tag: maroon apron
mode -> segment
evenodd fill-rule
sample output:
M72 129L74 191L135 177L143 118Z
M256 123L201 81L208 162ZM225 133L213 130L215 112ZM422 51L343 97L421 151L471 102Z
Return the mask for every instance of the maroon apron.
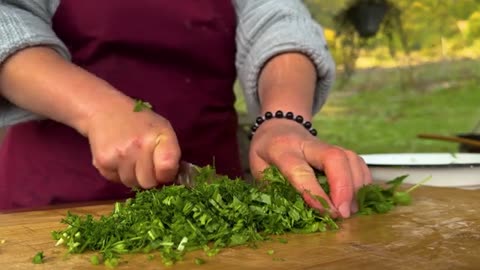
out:
M122 0L62 0L53 20L53 27L58 36L64 41L72 54L74 63L102 78L127 95L151 102L156 112L169 120L177 134L182 151L182 159L201 165L215 164L219 172L233 177L242 175L236 138L237 119L234 104L233 84L236 75L234 65L236 16L230 0L191 0L187 1L155 0L126 1ZM50 204L125 198L131 195L131 190L122 185L105 180L92 165L92 158L87 140L71 128L53 121L47 120L19 124L9 129L0 151L0 209L41 206Z

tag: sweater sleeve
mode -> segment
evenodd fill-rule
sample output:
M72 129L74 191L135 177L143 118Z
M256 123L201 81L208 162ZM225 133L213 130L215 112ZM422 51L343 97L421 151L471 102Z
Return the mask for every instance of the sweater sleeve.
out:
M59 4L60 0L0 0L0 68L9 56L10 56L18 51L28 47L40 45L49 46L55 50L61 55L68 59L71 58L68 50L61 40L56 35L52 29L51 24L51 20ZM40 118L39 116L12 104L5 99L0 98L0 127L5 126Z
M256 117L260 111L260 106L257 86L260 73L266 62L276 55L287 52L300 52L309 57L316 66L317 76L317 83L312 111L314 113L318 112L325 102L329 91L335 79L335 64L327 46L322 27L313 20L308 10L300 0L234 0L233 2L237 15L238 23L236 35L237 52L236 63L239 81L243 89L250 117Z

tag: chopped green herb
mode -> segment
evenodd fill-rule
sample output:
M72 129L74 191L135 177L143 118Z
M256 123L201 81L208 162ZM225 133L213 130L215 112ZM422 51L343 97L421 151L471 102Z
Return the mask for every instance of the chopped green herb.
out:
M32 261L34 264L42 264L44 261L44 256L43 251L38 252L33 258Z
M286 261L284 260L286 259L282 258L275 257L271 260L276 261Z
M267 253L268 255L272 255L276 252L273 250L268 250Z
M90 261L92 265L98 265L100 264L100 260L98 256L99 255L93 255L92 257L91 255Z
M279 242L284 244L288 243L288 240L284 238L279 238L278 240Z
M220 250L220 248L213 248L215 249L211 249L206 252L206 254L209 258L210 257L214 256L218 254Z
M150 261L154 259L156 257L152 254L149 254L147 257L148 260Z
M136 99L135 101L134 112L138 112L142 111L146 109L152 109L152 105L148 102L143 101L139 99Z
M368 215L375 213L383 214L389 211L398 205L408 205L412 203L412 198L410 192L422 185L426 182L431 179L431 176L421 181L417 184L406 191L397 191L398 187L402 184L407 175L404 175L387 182L388 187L385 189L378 185L371 185L363 186L357 193L357 199L359 207L359 214Z
M118 258L109 258L105 260L105 266L109 267L110 268L114 268L118 266L119 262Z
M194 262L195 262L196 265L201 265L205 264L205 260L204 260L200 258L195 258Z
M91 215L81 216L68 212L62 223L68 225L64 230L52 232L52 236L58 244L67 247L69 253L82 253L86 251L98 251L105 265L111 267L117 267L121 254L143 252L148 253L154 251L159 251L164 265L172 265L183 259L186 252L202 249L209 258L219 253L222 248L243 245L255 247L257 242L264 241L275 235L290 233L312 233L339 229L334 219L308 206L304 201L301 195L275 167L269 167L263 173L263 181L251 185L245 181L217 175L213 167L207 166L199 169L193 189L180 185L172 185L150 190L136 190L135 197L115 203L111 213L96 219ZM401 180L394 180L386 190L377 185L364 186L359 192L358 197L361 212L384 213L393 208L394 204L392 198L396 188L401 184ZM326 191L329 183L324 181ZM287 243L286 239L278 241Z
M315 171L316 176L318 181L320 185L327 195L330 194L330 188L328 183L327 178L323 172Z

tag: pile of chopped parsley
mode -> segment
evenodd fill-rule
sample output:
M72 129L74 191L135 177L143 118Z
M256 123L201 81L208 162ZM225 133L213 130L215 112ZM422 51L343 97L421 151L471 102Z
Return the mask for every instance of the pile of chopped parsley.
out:
M104 264L111 267L116 267L122 254L131 253L148 253L150 259L156 254L160 255L165 265L171 265L182 259L184 254L189 251L203 249L206 256L212 256L218 253L222 248L240 245L253 245L274 235L281 235L287 233L313 233L339 229L334 219L308 206L300 195L280 173L274 166L264 171L262 184L250 184L240 179L232 180L225 176L218 176L212 167L207 166L199 169L195 188L190 188L179 185L166 186L156 189L136 191L135 197L122 202L117 202L111 214L95 219L92 215L80 216L69 212L62 222L68 225L67 229L52 232L53 239L57 240L57 245L65 245L70 253L82 253L86 251L95 251L99 254L91 257L92 264ZM396 200L397 188L405 177L401 177L389 182L390 186L386 188L375 185L365 186L358 193L360 213L367 214L389 212L396 204L409 204L411 200L405 191L401 200ZM328 184L323 180L320 184L328 191ZM204 259L196 258L195 263L200 264L204 263Z

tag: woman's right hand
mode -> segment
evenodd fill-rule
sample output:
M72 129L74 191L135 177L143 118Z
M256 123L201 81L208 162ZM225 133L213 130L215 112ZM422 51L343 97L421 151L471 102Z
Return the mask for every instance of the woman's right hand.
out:
M0 67L0 97L4 97L14 104L30 111L70 126L88 138L93 156L93 164L103 176L113 181L120 181L128 186L138 186L144 188L150 188L173 180L178 170L180 155L180 150L175 133L167 120L150 110L134 112L135 101L117 90L109 83L64 59L53 50L45 47L30 47L12 54Z
M132 187L150 188L173 181L178 171L180 155L180 148L174 131L168 120L148 109L137 112L134 111L134 102L128 98L124 105L111 106L106 110L97 111L90 116L86 125L86 135L89 140L93 157L93 164L104 177L112 181L119 181L127 186Z

